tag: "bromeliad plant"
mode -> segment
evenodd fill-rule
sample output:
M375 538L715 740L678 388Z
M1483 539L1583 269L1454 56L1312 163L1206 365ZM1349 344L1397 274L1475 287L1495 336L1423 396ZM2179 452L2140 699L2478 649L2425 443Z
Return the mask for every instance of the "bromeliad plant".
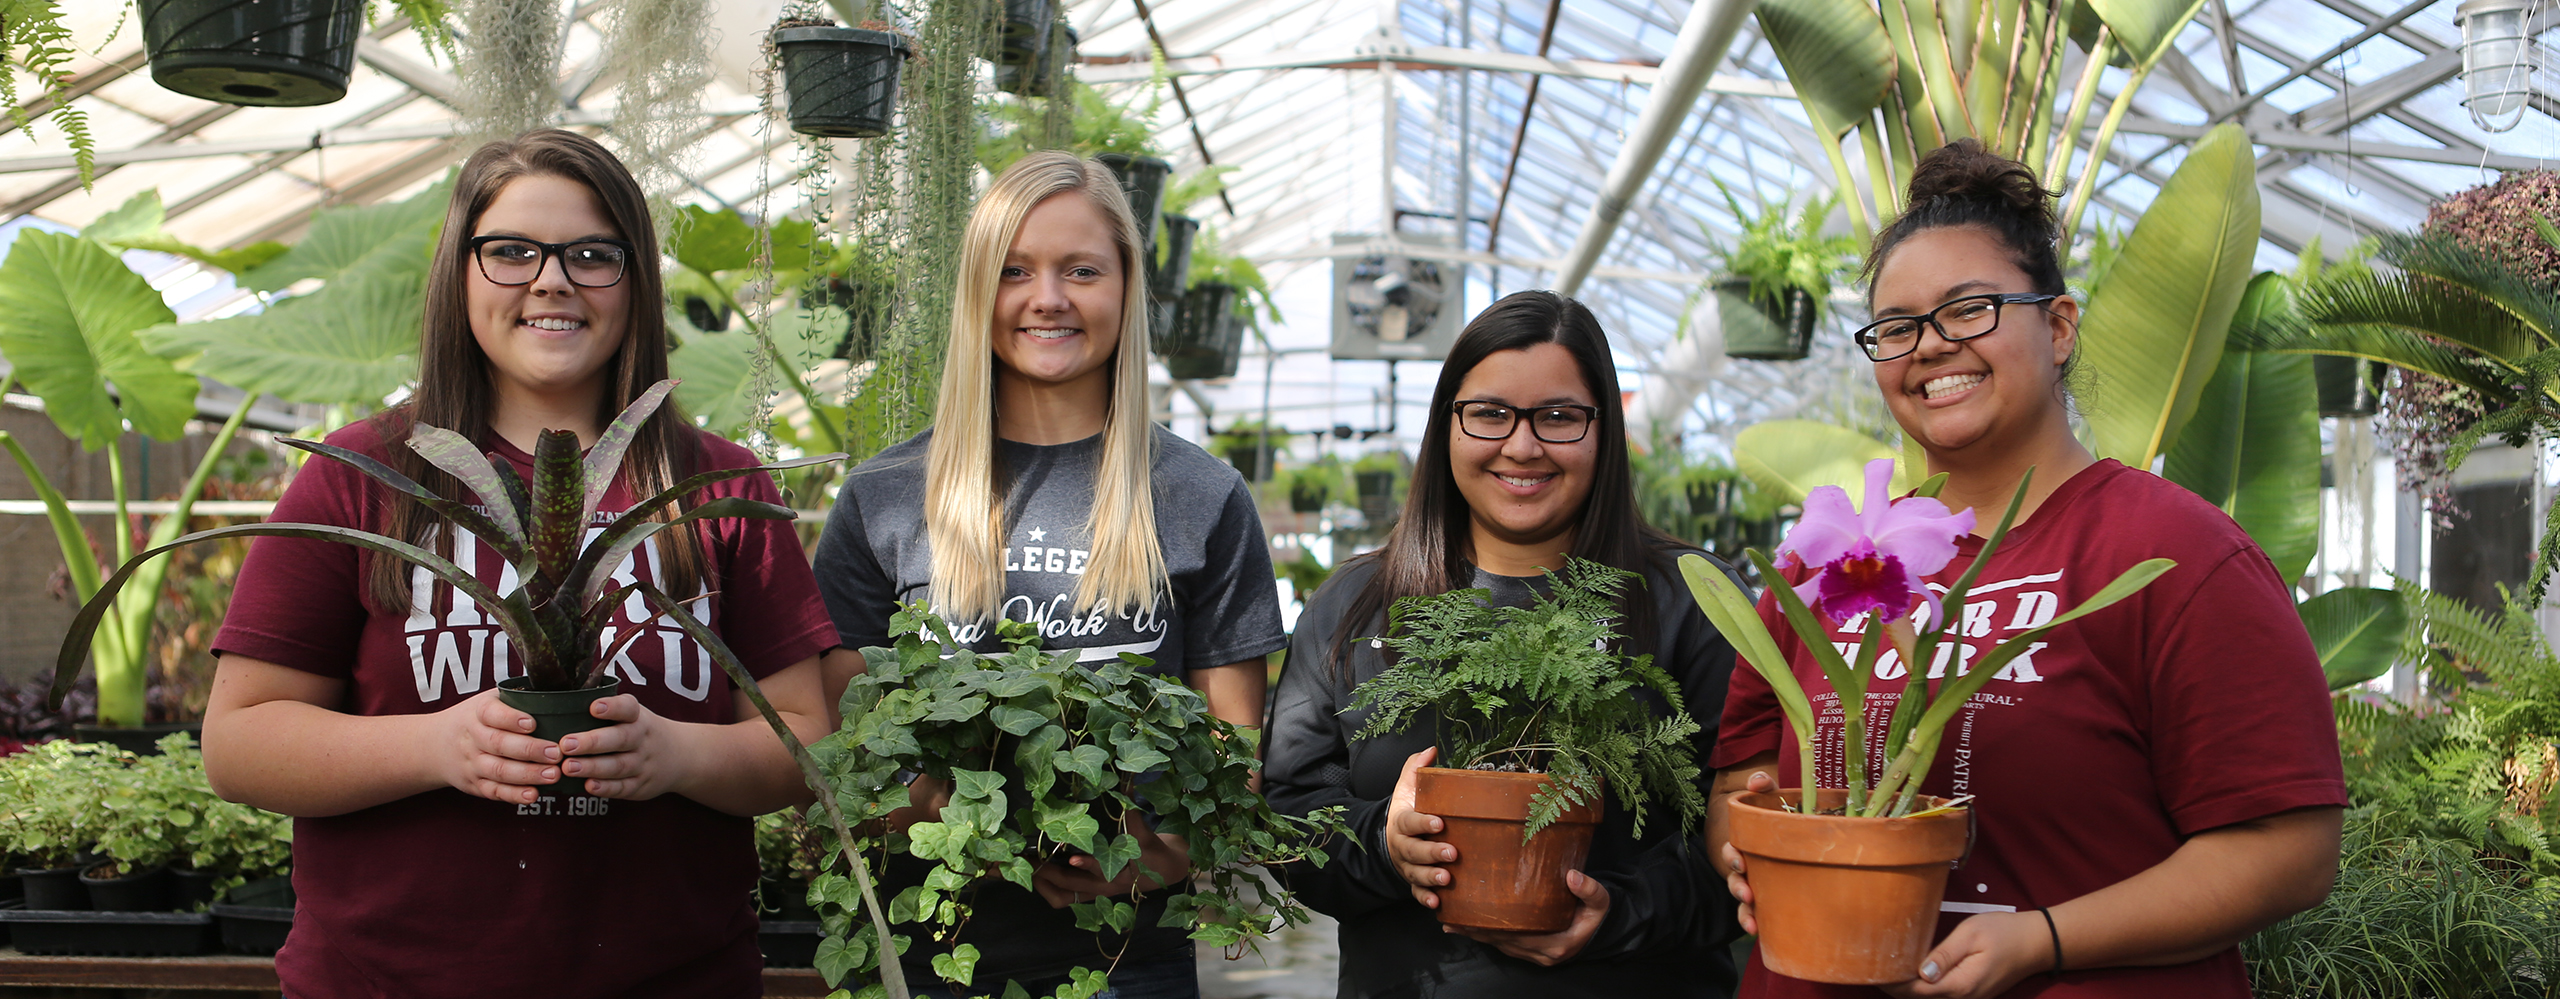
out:
M1704 814L1691 738L1700 728L1685 711L1677 683L1647 655L1625 656L1615 650L1616 596L1635 575L1601 563L1573 557L1560 572L1548 571L1550 590L1523 607L1489 606L1490 591L1477 588L1401 598L1392 606L1386 643L1396 651L1396 663L1356 689L1352 710L1376 709L1355 738L1366 739L1402 731L1425 717L1435 718L1440 764L1450 768L1545 773L1549 780L1532 798L1524 844L1566 811L1597 799L1606 787L1633 816L1640 836L1646 804L1657 796L1671 801L1689 828ZM1656 715L1638 693L1648 691L1672 709L1668 717Z
M531 690L573 690L595 685L612 657L601 653L599 635L617 607L637 592L655 603L673 603L647 583L613 586L613 573L643 542L661 530L698 520L735 517L788 520L796 516L789 508L739 497L713 498L665 519L654 519L667 506L712 484L750 474L837 460L843 455L827 454L774 464L701 472L636 505L586 543L586 527L621 469L623 455L643 423L675 387L671 379L652 386L618 416L583 455L575 432L546 429L537 442L532 483L528 485L505 459L483 454L469 438L450 430L418 424L406 443L430 462L459 479L486 508L436 494L376 459L344 448L302 439L283 443L348 464L391 489L416 499L454 528L488 542L514 569L520 585L503 594L445 557L405 541L343 526L287 523L244 524L197 532L137 554L97 590L75 619L60 651L50 696L56 705L70 689L90 640L125 582L156 555L179 547L220 538L259 535L292 536L345 543L415 564L468 596L494 617L521 654ZM647 630L635 628L624 645Z
M1853 507L1844 488L1826 485L1810 491L1801 520L1771 554L1748 551L1780 610L1822 670L1844 711L1842 743L1849 817L1909 816L1949 721L2001 668L2055 628L2123 600L2175 566L2173 560L2154 558L2131 567L2080 605L1999 645L1932 689L1929 674L1943 644L1962 640L1949 634L1949 624L1960 621L1969 590L2005 537L2034 476L2024 475L2006 511L1971 565L1941 599L1922 580L1953 560L1957 540L1977 524L1973 510L1952 513L1933 496L1940 479L1922 487L1921 494L1889 501L1894 460L1886 457L1866 465L1864 508ZM1681 558L1682 572L1705 614L1771 686L1787 721L1801 761L1802 812L1817 813L1816 728L1812 704L1751 599L1725 574L1695 555ZM1886 640L1909 667L1909 680L1891 709L1884 748L1887 770L1871 784L1866 753L1846 748L1868 746L1866 692ZM1832 644L1829 628L1861 620L1861 640L1854 664ZM1810 571L1800 584L1784 586L1781 565ZM1915 626L1913 610L1926 603L1926 627Z

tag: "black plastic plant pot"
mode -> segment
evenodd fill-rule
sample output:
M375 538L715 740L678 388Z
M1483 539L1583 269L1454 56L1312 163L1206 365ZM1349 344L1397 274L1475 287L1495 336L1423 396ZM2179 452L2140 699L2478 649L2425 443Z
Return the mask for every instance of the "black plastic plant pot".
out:
M760 915L769 915L773 921L817 921L818 915L806 898L810 887L808 882L794 878L764 877L759 882L761 901Z
M2323 416L2371 416L2378 410L2375 363L2362 358L2321 355L2312 358L2317 392L2319 414Z
M528 677L515 675L499 682L500 701L532 716L535 723L534 738L557 743L564 736L605 727L612 723L593 717L590 706L596 701L619 693L619 679L609 679L602 685L567 691L541 691L527 689ZM564 776L560 781L538 788L544 798L583 794L584 779Z
M1720 317L1725 337L1724 354L1732 358L1758 360L1800 360L1809 355L1815 317L1814 303L1810 294L1801 289L1789 289L1784 298L1776 303L1751 298L1748 281L1732 280L1716 284Z
M1170 377L1178 379L1213 379L1233 377L1239 365L1244 321L1235 311L1237 289L1221 283L1206 282L1190 289L1184 296L1174 332L1161 352Z
M1302 484L1292 484L1290 492L1290 504L1293 513L1310 514L1320 512L1330 496L1330 489L1321 485Z
M1355 471L1354 476L1356 493L1363 501L1388 499L1392 497L1395 475L1393 471Z
M209 910L219 930L222 948L233 953L264 956L271 956L282 948L290 934L294 912L292 908L261 907L214 903Z
M1266 481L1270 476L1271 467L1269 451L1258 442L1233 447L1227 450L1225 455L1229 462L1247 481L1254 482Z
M1163 217L1165 241L1160 254L1149 256L1149 289L1158 298L1170 300L1180 298L1186 289L1192 248L1201 223L1197 218L1167 212ZM1160 265L1156 263L1158 255L1164 259Z
M1094 158L1113 171L1118 178L1145 245L1144 251L1148 259L1152 259L1154 248L1154 234L1163 199L1163 194L1171 172L1171 165L1161 158L1119 153L1102 153Z
M207 100L243 106L310 106L336 102L345 96L364 19L364 0L138 0L142 31L154 81L167 90Z
M1072 63L1081 36L1073 28L1059 24L1047 43L1041 46L1032 61L1021 64L997 64L994 70L994 84L999 91L1027 97L1049 97L1051 86L1063 66Z
M26 907L31 910L72 911L87 910L90 905L89 893L80 880L80 865L46 869L22 868L18 872Z
M169 872L165 865L154 865L115 877L96 877L96 872L106 870L112 865L101 865L81 873L79 880L89 893L91 910L107 912L155 912L169 910Z
M201 721L194 722L154 723L132 728L89 724L74 725L74 739L80 742L103 743L140 756L155 756L160 754L158 741L168 735L183 732L195 737L201 743Z
M183 912L198 911L215 901L214 887L221 877L216 871L173 867L170 871L168 890L168 908Z
M204 953L214 918L205 913L44 911L0 909L0 923L7 926L12 947L29 955L182 956Z
M1054 0L1005 0L994 61L1001 65L1024 66L1036 63L1057 12Z
M246 881L225 893L221 901L236 906L293 909L297 901L291 878L287 876L275 876Z
M836 138L873 138L888 133L896 107L900 68L913 51L904 38L888 32L829 26L804 26L779 29L773 35L787 90L787 113L794 132Z

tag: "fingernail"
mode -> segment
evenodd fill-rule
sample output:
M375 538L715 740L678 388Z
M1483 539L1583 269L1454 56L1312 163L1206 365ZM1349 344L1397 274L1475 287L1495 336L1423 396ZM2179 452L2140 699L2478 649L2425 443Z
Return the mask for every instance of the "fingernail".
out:
M559 775L559 771L554 768L546 768L541 773L542 778L546 782L556 781Z
M517 722L520 730L529 732L533 730L535 726L534 721L528 717Z
M1924 962L1920 970L1921 976L1928 981L1934 983L1939 979L1941 972L1939 965L1933 960Z
M571 752L575 750L578 744L575 736L563 737L558 746L558 752Z
M560 748L556 746L545 749L546 760L550 762L558 762L561 758Z

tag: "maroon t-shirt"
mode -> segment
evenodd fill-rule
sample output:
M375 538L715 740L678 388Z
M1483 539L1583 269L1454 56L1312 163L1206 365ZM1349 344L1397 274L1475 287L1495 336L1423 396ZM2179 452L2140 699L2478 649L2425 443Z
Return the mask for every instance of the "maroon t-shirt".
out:
M2294 808L2347 805L2333 717L2321 669L2286 588L2261 550L2224 514L2175 484L2105 459L2065 482L2027 522L2015 526L1973 587L1963 618L1964 650L1942 645L1936 671L1978 655L2078 604L2139 561L2166 556L2179 564L2125 601L2056 629L2005 667L1950 724L1923 790L1936 795L1973 794L1979 834L1969 856L1950 874L1938 935L1973 913L2050 907L2116 884L2162 862L2192 834ZM2241 956L2235 947L2198 962L2166 967L2100 969L2030 977L2008 996L2216 999L2250 995ZM1713 764L1720 769L1776 749L1780 783L1798 784L1798 753L1766 681L1750 668L1737 668ZM1760 609L1815 704L1819 772L1824 786L1842 786L1841 709L1810 655L1765 598ZM1870 775L1881 774L1884 721L1909 672L1891 651L1881 654L1869 695ZM1754 957L1740 993L1745 997L1874 997L1877 989L1814 984L1769 973ZM1980 553L1981 539L1967 536L1954 560L1927 581L1943 594ZM1859 635L1841 631L1832 640L1854 654Z
M758 874L750 823L675 795L631 802L576 795L516 806L440 789L349 814L296 820L294 850L298 916L277 964L286 994L301 997L683 997L759 995L761 964L750 892ZM407 614L373 614L362 602L358 548L330 542L263 536L251 548L215 649L346 682L343 710L365 716L441 711L517 672L504 633L450 587L415 569L416 596ZM836 643L796 533L789 522L725 519L702 524L713 599L693 605L759 678L816 655ZM655 624L635 597L607 625L605 644L636 626L653 629L613 661L612 674L651 711L680 722L734 721L731 684L706 652L671 623ZM382 529L386 490L339 462L314 457L288 487L271 520ZM455 558L502 592L514 585L514 569L475 538ZM752 465L750 451L700 433L701 469ZM767 475L751 474L709 488L706 495L778 499ZM381 457L387 452L372 424L360 423L330 436L333 444ZM659 557L653 544L624 563L617 580L653 579ZM603 499L594 531L635 500L618 484ZM492 445L530 481L531 456L501 440ZM305 767L366 766L368 760L305 760Z

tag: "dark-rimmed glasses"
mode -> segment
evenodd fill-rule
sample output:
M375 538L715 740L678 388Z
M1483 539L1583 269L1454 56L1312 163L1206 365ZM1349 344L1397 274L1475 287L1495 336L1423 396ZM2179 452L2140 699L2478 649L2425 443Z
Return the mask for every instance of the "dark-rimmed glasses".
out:
M1568 444L1583 440L1599 412L1598 407L1569 404L1525 408L1532 434L1541 443ZM1516 430L1523 409L1487 400L1461 400L1451 406L1459 429L1469 437L1486 440L1508 440Z
M486 235L469 238L466 247L487 280L501 286L523 286L535 281L549 257L559 257L565 275L573 285L588 288L608 287L620 283L635 247L630 243L619 239L591 238L562 243L545 243L514 236Z
M2001 306L2011 304L2041 304L2061 297L2054 294L1993 293L1959 297L1939 305L1923 316L1887 316L1858 329L1852 336L1873 361L1881 362L1906 356L1918 348L1923 325L1934 328L1940 337L1950 343L1961 342L1990 333L1998 328Z

